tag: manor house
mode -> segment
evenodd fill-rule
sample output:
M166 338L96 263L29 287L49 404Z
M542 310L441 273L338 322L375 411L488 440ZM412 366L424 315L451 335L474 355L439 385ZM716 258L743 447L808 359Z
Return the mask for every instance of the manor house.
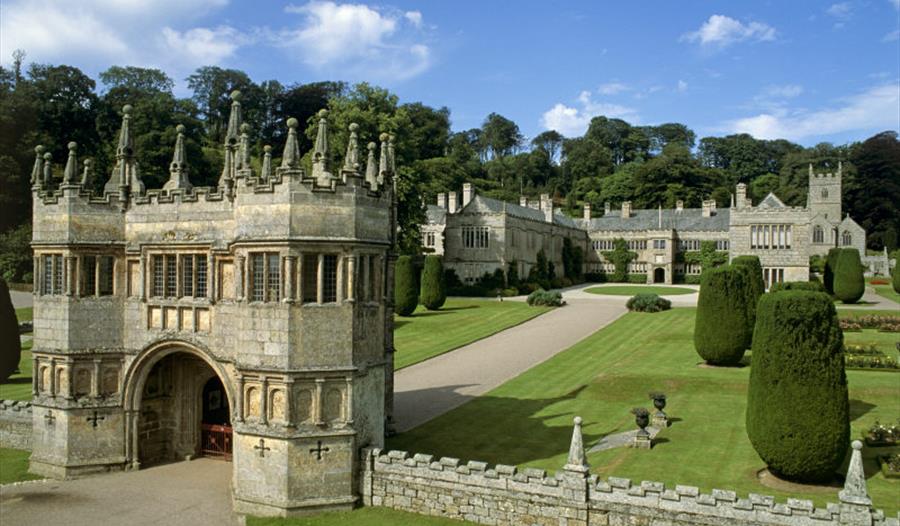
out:
M887 256L865 257L866 231L848 215L842 215L841 200L842 173L840 164L836 173L815 173L810 164L807 205L802 207L787 206L772 192L756 205L751 202L745 183L738 184L730 208L718 208L715 200L703 200L701 208L687 208L678 200L674 209L633 209L630 201L622 202L620 210L612 210L608 202L599 218L593 216L590 204L584 204L583 218L573 219L556 210L550 196L544 193L536 203L522 196L518 205L477 195L471 184L464 184L460 203L456 192L438 194L436 205L427 206L427 222L421 228L425 249L444 256L444 266L454 270L464 282L472 282L484 275L515 263L519 276L525 276L536 261L536 253L541 249L560 270L563 239L567 238L586 252L584 272L613 272L613 266L602 254L614 248L615 239L623 239L637 256L629 265L629 273L648 283L690 282L699 278L701 266L691 254L699 252L705 241L715 245L715 250L730 258L742 255L757 255L761 262L767 287L776 282L809 280L809 256L825 255L831 247L850 247L858 249L870 271L883 274L888 271Z

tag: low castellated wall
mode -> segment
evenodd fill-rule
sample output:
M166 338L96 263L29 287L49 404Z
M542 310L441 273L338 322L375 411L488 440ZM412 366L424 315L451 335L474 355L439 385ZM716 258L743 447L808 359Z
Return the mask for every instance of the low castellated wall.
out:
M436 458L421 454L410 456L406 451L365 450L360 480L363 504L470 521L486 525L645 526L730 525L753 526L825 526L834 525L899 526L900 520L892 518L886 519L881 511L872 509L867 498L841 491L840 503L817 509L810 500L788 499L786 503L776 503L774 497L751 494L746 498L740 498L732 491L715 489L707 494L692 486L666 487L663 483L646 481L634 485L630 480L611 477L605 480L569 466L554 475L549 475L543 470L502 465L490 466L483 462L470 461L465 464L454 458Z
M33 416L31 402L4 400L0 400L0 447L28 450L32 448L32 438Z

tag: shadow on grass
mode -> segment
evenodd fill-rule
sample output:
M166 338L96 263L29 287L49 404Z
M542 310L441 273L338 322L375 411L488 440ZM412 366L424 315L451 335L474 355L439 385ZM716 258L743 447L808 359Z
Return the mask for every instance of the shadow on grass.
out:
M10 378L0 383L0 385L17 384L23 384L32 382L32 378L28 377L19 377L17 378Z
M855 421L869 412L877 406L862 400L854 399L849 399L849 406L850 420Z

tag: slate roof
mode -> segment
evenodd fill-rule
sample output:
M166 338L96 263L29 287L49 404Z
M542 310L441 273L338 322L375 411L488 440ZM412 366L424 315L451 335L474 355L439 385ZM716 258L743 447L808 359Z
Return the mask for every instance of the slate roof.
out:
M683 231L729 231L729 225L730 209L717 209L711 217L703 217L701 208L686 208L680 211L669 209L662 209L662 228ZM654 230L659 229L659 209L638 209L633 211L630 218L622 218L619 210L611 211L610 215L591 219L589 223L583 220L579 222L591 231L601 230L606 231L631 231Z
M482 196L477 194L473 199L473 203L477 203L477 206L482 207L491 212L502 213L505 205L506 213L512 216L541 222L545 222L545 215L543 211L529 207L524 207L520 205ZM581 228L572 218L556 210L552 218L554 224L571 228Z
M439 206L435 205L427 205L426 210L427 223L432 224L445 224L446 210Z
M775 194L770 192L757 206L759 208L785 208L786 206Z

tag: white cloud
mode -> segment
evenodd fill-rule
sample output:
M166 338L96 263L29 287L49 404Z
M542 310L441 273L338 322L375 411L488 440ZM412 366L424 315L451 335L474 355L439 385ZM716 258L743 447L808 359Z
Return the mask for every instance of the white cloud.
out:
M900 30L895 30L889 33L888 33L882 38L882 42L891 42L895 41L900 40Z
M900 10L900 0L889 0L889 1L894 7L896 9Z
M804 90L802 86L794 84L788 84L786 85L771 85L764 88L763 93L764 96L774 98L793 98L802 94Z
M171 53L178 54L187 62L193 64L216 64L233 55L236 51L247 39L234 28L227 26L221 26L213 29L205 28L195 28L180 32L168 27L161 29L165 46L169 48Z
M840 19L848 19L852 15L853 7L850 2L842 2L833 4L826 10L826 13L831 16Z
M544 113L541 118L541 125L548 130L555 130L565 136L572 137L582 135L586 130L592 118L601 115L611 118L621 118L635 124L640 119L636 110L622 105L595 101L589 91L582 91L577 98L578 107L568 106L562 103L558 103Z
M282 30L275 37L275 44L297 50L302 61L315 68L341 68L342 73L399 78L408 78L419 74L429 67L431 54L427 44L411 41L399 31L401 18L400 13L385 13L363 4L337 4L331 1L313 1L302 6L288 5L285 12L303 15L303 21L298 28ZM421 13L417 11L406 12L402 17L413 25L420 26L423 22Z
M681 40L691 42L698 42L704 46L718 46L723 47L738 42L747 40L762 41L770 41L775 40L776 32L774 28L764 23L752 21L745 24L728 16L715 14L710 17L698 30L682 35Z
M622 83L618 82L609 82L601 85L598 89L598 93L605 95L614 95L630 90L630 87Z
M761 139L785 138L791 140L796 140L858 130L895 129L900 128L900 119L896 110L900 105L900 90L895 82L873 87L866 91L843 99L835 107L811 111L801 110L791 111L784 109L727 122L721 127L721 131L729 133L748 133Z
M676 90L677 92L682 93L686 92L688 88L688 84L686 81L679 79L676 86Z

